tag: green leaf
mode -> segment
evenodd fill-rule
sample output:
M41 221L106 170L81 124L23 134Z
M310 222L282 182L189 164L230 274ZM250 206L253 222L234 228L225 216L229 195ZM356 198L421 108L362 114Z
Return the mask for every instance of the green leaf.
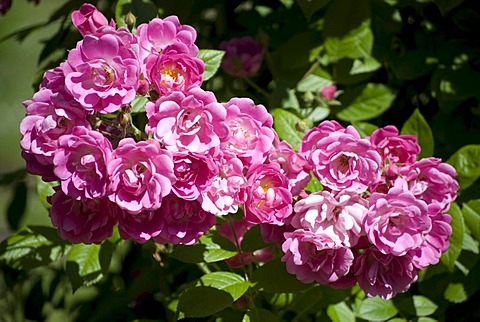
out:
M39 175L38 177L37 175L37 193L40 200L43 206L48 210L51 208L51 204L47 201L47 197L52 196L55 192L54 187L59 185L59 181L49 182L44 182Z
M382 65L374 58L370 56L363 58L355 59L349 73L351 75L355 75L365 73L373 72L379 69Z
M363 319L373 321L384 321L389 319L395 316L398 312L392 301L388 300L384 300L378 297L364 299L359 307L358 316Z
M314 172L310 172L311 178L308 184L305 188L306 191L314 192L318 192L323 190L323 186L318 179L313 173Z
M251 252L253 252L259 249L261 249L267 246L263 239L261 234L260 225L256 225L251 228L244 234L243 239L241 243L241 247L242 251Z
M389 109L395 98L395 94L387 86L380 84L369 83L355 100L347 107L339 112L337 115L340 120L352 122L368 120L379 116Z
M480 241L480 199L475 200L471 200L468 202L463 204L462 211L464 218L465 223L476 240Z
M307 115L308 119L315 123L323 120L327 118L330 113L330 108L326 106L317 106Z
M378 130L378 126L375 125L370 123L364 122L352 122L352 124L359 133L362 138L364 138L371 135L377 128Z
M370 20L368 19L363 22L359 27L352 30L344 37L328 37L325 41L325 50L331 61L334 62L344 58L359 59L359 58L370 59L372 46L373 46L373 34L370 28ZM360 69L358 65L356 70Z
M72 247L67 258L66 268L67 274L72 284L73 291L76 291L80 287L93 285L101 280L108 269L108 268L101 264L103 263L109 262L109 259L101 259L101 253L102 245L94 244L89 245L85 244L74 244ZM111 257L111 253L109 254L102 254L102 256Z
M115 10L115 20L118 28L121 27L127 27L124 17L130 12L136 17L136 24L137 26L143 23L147 23L158 15L158 10L156 6L149 0L119 0L116 5Z
M297 85L296 89L300 92L305 92L309 91L315 93L321 90L324 86L328 86L333 84L333 80L319 76L315 74L309 74L300 81Z
M464 221L462 213L460 208L457 203L453 202L450 206L449 213L451 215L452 219L451 225L452 229L452 234L449 240L450 241L450 245L446 252L442 254L440 259L443 264L452 272L454 272L455 262L460 254L463 245L464 231Z
M425 119L418 109L415 110L408 120L406 121L401 130L401 134L409 134L417 136L417 141L421 148L421 152L419 158L429 157L433 155L434 151L434 138L430 127Z
M188 263L199 263L204 261L208 263L216 262L224 260L232 257L238 253L232 250L226 249L225 245L221 245L217 242L213 240L211 236L207 235L203 235L196 244L187 246L185 245L176 245L173 251L170 256L181 261Z
M0 243L0 259L13 268L29 270L38 267L47 265L56 260L60 257L69 249L69 245L59 237L55 228L38 226L32 226L30 227L23 227Z
M212 287L204 286L197 286L186 290L180 295L177 308L179 312L179 318L187 317L192 317L192 318L209 316L219 312L230 306L234 301L231 295L227 292Z
M309 22L311 18L315 12L321 9L327 5L331 0L317 0L313 1L309 0L296 0L297 4L298 4L307 20Z
M276 322L280 321L279 317L274 314L271 312L261 308L257 308L253 307L255 308L248 309L244 316L242 320L242 322Z
M292 113L286 110L280 109L275 109L270 113L273 115L274 123L274 127L280 139L287 141L291 145L294 150L298 151L298 148L302 141L304 134L303 132L297 130L296 127L297 123L301 121L299 117Z
M253 272L251 281L256 283L255 287L271 293L292 293L302 291L308 289L311 285L300 282L294 275L290 274L286 271L285 264L279 260L275 260L265 264Z
M16 184L13 197L7 209L7 219L10 229L14 230L18 229L19 224L24 214L27 202L27 189L26 185L24 181L20 181Z
M425 296L418 295L414 295L413 298L413 302L415 310L417 316L427 316L433 314L437 309L438 307L439 306Z
M327 314L333 322L355 322L356 320L354 312L351 309L345 302L339 302L339 303L332 305L329 306L327 310Z
M134 99L130 104L130 105L132 108L132 113L140 113L145 112L145 104L149 101L147 97L143 96L137 95Z
M480 145L465 145L455 152L446 162L450 164L456 169L458 175L457 180L460 186L463 190L472 184L480 175Z
M225 51L217 50L205 49L201 49L198 54L198 58L202 60L205 64L205 69L203 75L203 81L206 81L213 77L219 68L221 64Z
M468 298L464 285L460 283L450 283L446 289L444 293L444 298L449 301L453 303L458 303L465 302Z
M249 282L245 281L243 277L235 273L219 271L220 272L215 272L202 276L197 283L196 286L206 286L215 288L226 292L230 294L234 302L238 299L248 290L249 286Z
M449 11L453 9L465 1L463 0L434 0L434 1L440 10L442 14L442 15L446 15L448 12Z

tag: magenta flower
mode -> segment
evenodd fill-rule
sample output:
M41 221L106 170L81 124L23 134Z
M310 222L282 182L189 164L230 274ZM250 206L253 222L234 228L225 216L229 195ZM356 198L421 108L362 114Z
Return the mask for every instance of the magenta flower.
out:
M417 199L411 191L405 190L398 181L397 184L389 190L387 194L373 193L369 199L370 207L363 221L364 227L369 240L373 244L384 254L392 254L396 256L403 256L408 252L421 246L424 242L424 236L432 229L432 222L428 214L428 208L425 201Z
M155 90L161 95L165 95L173 91L187 92L191 87L199 87L202 83L202 77L204 70L204 65L203 61L186 53L185 45L178 43L167 46L160 54L152 54L147 57L146 62L146 75L151 82Z
M232 98L228 103L224 104L227 111L226 121L230 129L231 134L228 139L223 142L222 147L230 152L240 159L247 166L250 164L263 163L266 159L270 151L273 147L273 142L275 138L275 133L273 129L273 119L266 109L263 105L256 105L250 98Z
M355 260L354 267L354 273L359 285L362 289L369 297L373 297L377 295L384 299L391 299L397 294L407 291L412 283L416 281L418 277L418 272L411 261L409 257L405 256L398 257L391 254L384 254L373 248L368 249Z
M203 192L200 199L204 210L218 216L222 216L231 213L236 213L238 210L238 206L244 203L246 199L246 192L247 182L243 172L244 167L241 161L237 158L225 159L226 158L221 158L217 161L218 173L211 183L209 189Z
M135 96L139 77L139 66L137 55L130 44L134 42L134 36L123 31L115 31L109 27L100 35L87 34L83 40L77 43L76 48L70 51L66 62L63 66L63 71L65 75L65 85L67 89L80 104L88 111L92 112L111 113L116 111L133 100Z
M118 219L118 227L121 238L127 240L132 239L139 243L145 243L151 239L159 235L164 226L163 215L159 209L155 210L145 210L135 214L130 213L126 211L122 212Z
M321 88L320 93L321 97L322 97L328 100L332 100L335 98L335 94L337 89L336 85L326 85Z
M327 137L330 133L339 131L343 131L346 129L337 122L338 121L332 120L327 120L322 122L317 126L309 130L304 136L301 144L299 148L299 153L303 155L307 159L309 159L312 152L317 149L317 143L322 139Z
M193 57L196 57L198 53L198 47L194 44L197 36L196 31L194 28L188 25L181 25L177 16L169 16L162 19L158 18L154 18L147 24L141 24L137 29L138 40L140 47L139 59L143 65L145 60L150 54L156 54L160 53L169 45L179 43L185 45L187 49L186 53Z
M84 110L75 102L65 100L64 96L59 93L53 93L51 90L44 88L35 93L32 99L23 103L26 108L26 115L20 125L20 130L22 137L20 144L22 151L22 155L27 162L27 170L33 174L41 175L44 181L55 181L57 179L53 172L53 160L54 154L57 148L57 141L63 135L70 134L75 126L79 126L90 128L89 124L86 120Z
M455 170L450 164L442 163L440 159L431 157L421 159L413 164L403 167L399 170L399 174L407 181L408 188L416 197L425 201L429 204L434 203L439 203L444 212L448 210L450 205L456 198L459 187L458 182L454 179L458 176Z
M286 269L291 274L295 274L298 280L304 283L310 283L315 281L321 284L327 284L336 282L342 277L348 274L353 263L354 257L351 249L332 239L330 235L321 233L317 234L300 229L290 233L285 233L285 241L282 246L282 251L286 254L280 259L286 263Z
M106 166L110 159L112 152L112 148L110 143L107 138L97 131L90 130L84 127L74 127L70 135L64 135L59 138L53 161L55 174L61 181L61 187L64 193L69 196L78 199L94 199L103 197L106 193L108 182L108 176Z
M118 206L112 203L106 198L102 198L79 200L75 198L65 195L63 191L57 187L56 192L47 200L53 205L49 211L49 215L53 224L57 229L60 237L73 243L82 243L89 244L94 243L99 244L112 235L113 228L121 211Z
M107 18L93 5L88 3L84 3L80 8L80 9L72 12L71 17L73 23L82 36L89 34L95 34L97 30L101 27L109 24ZM109 26L116 27L115 23L112 18Z
M215 215L205 211L201 208L201 204L197 201L187 201L178 197L172 194L164 198L161 208L158 210L163 220L163 227L159 235L154 238L157 243L166 243L190 245L194 243L207 231L215 225L216 221Z
M171 153L161 148L158 142L154 140L150 140L137 142L130 138L122 139L114 152L111 161L107 164L107 169L110 176L109 198L123 209L132 214L137 214L143 211L150 211L160 208L163 197L169 194L176 179L175 178L173 168L173 162Z
M173 186L173 192L179 197L186 200L196 200L200 195L211 187L212 182L218 173L218 167L213 158L209 155L204 155L192 153L177 152L173 154L174 172L176 178L176 182Z
M291 225L298 229L304 229L316 233L320 233L329 234L333 240L339 241L344 245L348 247L354 246L357 242L360 236L364 234L362 225L362 221L367 211L367 201L360 197L359 195L344 191L336 195L327 191L323 191L310 194L307 198L301 199L295 203L294 208L295 213L291 221Z
M361 139L357 131L351 126L331 132L329 130L337 128L336 124L332 122L328 122L326 132L321 124L319 131L310 131L306 136L306 140L302 145L302 151L312 150L309 161L313 168L313 172L324 186L336 191L345 190L357 193L365 192L369 186L374 184L380 181L380 176L381 156L371 146L370 142L365 139Z
M188 151L192 153L209 153L209 150L220 147L220 143L228 134L228 128L225 123L226 111L224 107L217 101L213 93L205 91L199 88L192 88L186 93L176 91L160 98L155 103L151 102L147 103L145 107L149 121L146 127L146 133L153 134L153 137L166 146L166 149L173 151Z
M288 180L285 175L281 173L280 165L273 163L271 164L259 164L251 166L247 173L247 198L245 203L244 212L246 220L252 223L267 223L279 225L283 225L285 219L291 215L292 211L292 196L288 188Z
M229 74L236 77L251 77L257 74L263 62L265 51L264 47L250 36L247 36L239 38L233 38L227 41L221 42L218 49L226 51L222 63L221 67Z

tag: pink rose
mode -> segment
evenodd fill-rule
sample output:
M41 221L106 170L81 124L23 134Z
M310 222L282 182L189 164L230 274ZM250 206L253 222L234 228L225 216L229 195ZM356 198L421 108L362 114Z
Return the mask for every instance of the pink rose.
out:
M152 139L145 141L136 142L130 138L122 139L113 154L111 161L107 164L107 169L110 176L109 198L123 209L132 214L137 214L143 211L154 210L160 208L163 197L169 194L175 181L172 156L170 152L161 148L158 142Z
M176 91L160 98L155 103L151 102L147 103L145 108L149 120L145 130L165 146L167 150L176 151L188 151L194 153L209 153L210 150L214 150L220 146L220 142L228 135L228 128L225 123L226 111L224 107L217 101L213 93L205 91L199 88L192 88L186 93ZM215 154L218 152L211 152Z
M370 207L363 221L364 227L369 240L373 244L384 254L392 254L396 256L401 256L421 246L424 242L424 235L429 232L432 226L432 222L427 212L428 210L427 204L422 200L416 199L412 192L407 190L406 191L398 184L389 190L387 194L373 193L369 199Z
M202 86L202 77L204 70L204 65L203 61L184 52L185 45L179 43L167 46L160 54L151 54L146 59L146 75L151 82L155 90L161 95L165 95L173 91L187 92L189 88Z
M332 120L327 120L322 122L317 126L309 130L304 136L301 144L299 148L299 153L303 155L308 161L312 152L317 149L317 143L322 139L328 136L330 133L338 131L343 131L346 129L337 122L338 121Z
M121 211L117 206L109 201L108 198L104 198L77 200L64 194L62 190L57 187L55 193L47 200L53 205L49 211L49 215L53 224L57 229L60 237L73 243L82 243L89 244L94 243L99 244L112 235L113 228Z
M285 219L291 215L292 211L292 196L288 188L288 180L282 173L278 164L273 163L271 164L259 164L251 166L247 174L247 199L244 208L244 212L246 220L252 223L267 223L279 225L283 225Z
M273 129L273 119L266 109L263 105L256 105L250 98L232 98L228 103L224 104L227 111L226 121L230 129L231 136L221 144L223 148L236 155L247 166L250 164L263 163L266 159L273 146L273 142L275 138L275 133Z
M135 214L130 213L124 210L119 217L118 227L121 238L127 240L132 239L139 243L145 243L151 239L159 235L161 230L163 229L164 222L162 217L163 215L159 209L154 210L145 210Z
M215 225L216 221L216 216L201 209L201 204L197 201L188 201L181 199L171 193L169 196L165 197L161 207L159 211L163 220L163 227L159 235L154 238L157 243L166 243L190 245L195 243L203 234Z
M229 74L236 77L251 77L257 74L263 62L265 51L264 47L251 37L249 36L238 38L233 38L227 41L220 43L219 49L226 51L221 65L224 70Z
M80 8L80 9L72 12L71 17L73 23L82 36L89 34L95 34L98 29L103 26L108 25L108 21L106 17L93 5L88 3L84 3ZM113 27L117 26L113 20L109 23Z
M391 254L384 254L373 248L368 249L355 260L354 267L354 273L359 285L368 297L373 297L377 295L384 299L391 299L397 294L407 291L412 283L416 281L418 277L418 272L411 261L407 256L398 257Z
M450 164L442 163L440 159L431 157L421 159L413 164L403 167L399 170L399 174L407 181L408 189L418 198L424 200L428 204L435 203L439 203L444 212L448 211L450 205L456 198L459 187L458 182L454 179L458 176L455 170Z
M333 100L335 97L335 95L337 88L335 85L325 85L327 86L323 86L320 91L320 95L324 98L329 100Z
M86 110L91 112L112 113L129 103L135 98L139 75L139 66L137 55L130 45L133 39L125 40L126 34L121 31L114 31L107 28L104 33L98 35L87 34L83 40L77 43L76 48L70 51L66 62L63 66L63 71L65 75L65 87ZM131 38L135 37L130 34Z
M282 246L282 250L285 254L281 259L286 265L287 271L291 274L295 274L298 280L304 283L310 283L315 281L321 284L327 284L336 282L342 277L348 274L352 266L354 257L351 249L332 239L330 235L321 233L317 234L300 229L290 233L285 233L285 241Z
M61 187L64 193L67 195L80 200L85 199L95 199L103 197L106 193L109 180L107 172L106 165L110 160L112 152L112 147L107 138L97 131L90 130L84 127L74 127L70 135L64 135L59 138L53 159L55 175L61 180Z

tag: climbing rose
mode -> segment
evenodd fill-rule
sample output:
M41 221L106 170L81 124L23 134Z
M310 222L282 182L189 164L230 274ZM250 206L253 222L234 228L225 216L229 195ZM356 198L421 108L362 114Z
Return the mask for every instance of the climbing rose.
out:
M263 46L250 36L246 36L239 38L233 38L227 41L223 41L219 46L219 49L226 51L225 55L222 61L222 68L229 74L236 77L250 77L255 76L258 72L264 59L265 51Z
M125 240L132 239L139 243L145 243L154 237L157 237L163 227L163 222L162 213L157 209L155 210L144 210L136 214L131 213L126 211L122 211L118 219L119 220L118 227L120 236Z
M108 21L106 17L99 11L98 11L96 7L88 3L84 3L79 10L72 11L71 18L73 23L82 36L89 34L94 34L99 28L103 26L108 25ZM110 24L113 27L115 27L115 22L112 20Z

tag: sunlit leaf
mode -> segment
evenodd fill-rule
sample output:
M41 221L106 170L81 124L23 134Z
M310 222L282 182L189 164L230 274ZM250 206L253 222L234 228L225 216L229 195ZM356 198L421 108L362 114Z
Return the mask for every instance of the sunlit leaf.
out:
M340 303L330 305L327 310L327 314L333 322L350 322L348 321L355 322L356 320L355 315L349 306L344 302L338 302Z
M367 298L363 300L359 308L358 315L360 318L371 321L385 321L395 316L398 312L392 301L388 300L384 300L378 297L371 298Z
M480 175L480 145L465 145L455 152L446 162L450 164L456 169L458 175L457 180L461 188L461 189L465 189L473 183Z
M425 119L418 109L415 110L408 120L405 122L401 130L401 134L409 134L417 136L417 141L421 148L421 152L419 158L429 157L433 155L434 149L434 138L430 127Z
M480 241L480 199L472 200L468 202L463 204L462 208L462 212L464 217L465 224L469 229L471 233L476 239L476 240Z
M274 123L274 127L280 139L287 141L291 145L294 150L298 150L298 148L302 141L304 134L303 132L297 130L296 126L301 120L298 116L286 110L282 109L275 109L270 113L273 115Z
M201 49L198 54L198 58L202 60L205 64L205 69L203 75L203 81L207 81L215 75L219 68L221 64L225 51L217 50L211 50Z
M206 286L215 288L226 292L230 294L234 301L241 297L247 291L249 287L249 283L241 276L237 274L229 272L224 272L220 271L204 275L199 280L196 285L199 286Z
M464 231L464 221L462 213L460 208L457 203L453 202L450 206L449 213L451 215L452 219L451 225L452 229L452 234L449 240L450 241L450 245L446 252L442 254L441 258L441 262L448 267L449 270L453 272L455 266L455 262L460 254L463 245Z

